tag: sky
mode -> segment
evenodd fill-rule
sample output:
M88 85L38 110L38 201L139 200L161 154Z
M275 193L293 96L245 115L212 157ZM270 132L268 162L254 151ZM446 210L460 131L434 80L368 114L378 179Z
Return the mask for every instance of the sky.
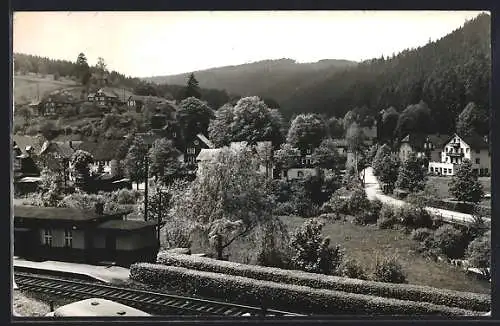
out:
M289 58L301 62L315 62L322 59L344 59L358 61L384 56L388 56L406 49L424 45L430 40L437 40L463 25L465 21L478 16L479 11L262 11L209 12L187 12L15 12L13 20L13 52L74 61L80 52L84 52L90 65L95 65L98 57L103 57L109 70L115 70L128 76L143 77L176 74L229 65L235 65L269 59Z

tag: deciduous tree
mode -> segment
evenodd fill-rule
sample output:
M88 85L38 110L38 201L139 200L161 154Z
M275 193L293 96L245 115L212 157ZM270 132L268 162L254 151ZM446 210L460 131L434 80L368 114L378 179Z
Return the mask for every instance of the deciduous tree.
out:
M198 133L207 134L210 121L214 114L212 110L206 102L202 101L195 97L190 97L181 101L178 108L177 117L183 134L184 140L188 140L192 138Z
M145 179L146 175L146 160L148 157L148 149L141 137L135 137L127 153L125 160L125 167L127 174L132 181L137 183L137 188L139 187L139 183Z
M328 130L325 122L318 114L300 114L293 120L289 129L286 141L293 146L303 151L310 148L316 148L327 135Z
M273 204L266 177L257 171L258 160L250 149L234 150L225 147L218 156L215 164L210 164L204 167L202 171L191 184L185 194L175 199L173 204L172 215L185 220L193 221L197 228L210 239L211 248L215 248L216 255L219 259L223 259L223 251L236 240L246 236L257 227L275 220L271 213Z
M180 154L178 150L175 147L172 141L163 138L155 141L153 145L149 151L150 167L150 173L157 176L162 183L166 184L170 183L173 179L179 172L181 168L181 163L178 158Z

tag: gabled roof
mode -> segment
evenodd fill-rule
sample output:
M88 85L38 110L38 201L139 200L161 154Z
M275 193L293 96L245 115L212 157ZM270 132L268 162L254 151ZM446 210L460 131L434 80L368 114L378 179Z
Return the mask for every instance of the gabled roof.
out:
M201 150L196 159L197 161L204 162L215 162L220 154L222 150L222 148L213 148L209 149L201 149Z
M120 97L112 90L107 88L101 88L95 93L101 93L107 97L112 97L116 98Z
M83 210L72 208L46 207L31 206L23 205L14 206L14 217L19 218L29 219L48 220L65 220L82 221L86 221L94 219L99 219L108 216L118 216L124 213L109 215L111 214L105 214L101 215L97 214L94 210Z
M137 230L154 226L158 225L156 221L130 220L110 220L102 223L98 226L99 229L126 230Z
M93 156L96 161L110 161L114 159L120 146L123 142L123 140L103 140L98 142L90 141L84 141L79 144L77 148L89 152Z
M42 147L40 151L40 155L42 155L48 152L53 152L57 153L63 157L65 158L69 158L73 155L74 151L74 149L69 146L69 143L63 142L53 142L45 141L42 146Z
M26 148L29 146L33 147L32 148L34 153L39 153L41 149L41 139L42 138L29 136L13 135L12 137L13 141L21 151L22 153L26 153Z
M202 134L200 133L196 135L197 137L198 138L210 148L212 149L215 148L214 144L205 136Z
M450 137L450 135L444 134L432 134L427 137L429 142L433 144L435 147L436 148L443 148L445 144L449 141Z
M474 134L470 136L462 136L456 133L451 137L449 137L447 142L446 143L450 142L453 138L457 136L459 137L468 145L474 150L479 149L489 149L489 145L484 138L477 134Z

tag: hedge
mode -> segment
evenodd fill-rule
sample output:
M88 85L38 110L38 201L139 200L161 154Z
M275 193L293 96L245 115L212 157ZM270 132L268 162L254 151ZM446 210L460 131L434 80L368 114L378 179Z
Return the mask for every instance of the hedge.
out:
M331 314L335 315L346 314L393 315L416 315L475 316L482 313L463 309L437 305L429 303L409 301L322 289L318 289L302 286L265 281L236 276L200 271L179 267L145 263L138 263L131 266L130 271L130 279L160 288L182 288L201 296L213 298L223 298L227 300L270 309L278 309L307 314Z
M474 213L474 204L468 203L464 203L456 201L450 200L444 200L433 198L429 198L429 206L436 208L448 210L455 211L467 214L471 214ZM491 207L483 205L478 206L484 214L491 216Z
M166 252L160 252L157 257L158 264L169 265L204 271L251 278L259 280L318 288L391 298L401 300L420 301L440 305L480 311L490 311L491 299L489 295L466 292L462 292L425 286L386 283L371 281L365 281L357 279L311 273L300 271L241 264L207 258L173 254Z

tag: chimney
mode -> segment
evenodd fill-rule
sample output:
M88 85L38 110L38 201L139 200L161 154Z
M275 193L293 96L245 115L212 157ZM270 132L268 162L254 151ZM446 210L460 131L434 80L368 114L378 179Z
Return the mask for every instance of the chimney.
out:
M96 203L95 206L95 213L99 215L103 215L104 213L104 203Z

